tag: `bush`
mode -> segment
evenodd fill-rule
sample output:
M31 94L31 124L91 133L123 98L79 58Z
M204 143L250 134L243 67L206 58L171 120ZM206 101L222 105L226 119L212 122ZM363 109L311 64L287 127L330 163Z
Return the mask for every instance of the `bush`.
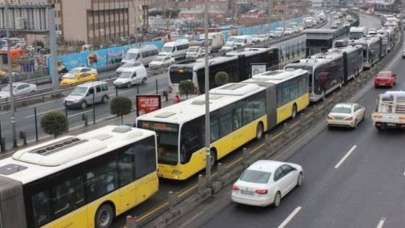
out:
M188 95L193 94L195 89L193 82L190 80L183 80L185 81L181 81L179 85L179 89L180 95L186 95L187 99L188 97Z
M68 130L68 121L64 113L60 112L47 112L41 119L41 126L45 133L50 134L48 135L53 135L55 138Z
M215 74L215 83L218 87L219 86L223 85L229 82L229 77L228 73L224 72L225 71L220 71Z
M132 101L129 99L130 98L117 96L112 99L110 103L110 108L111 114L116 115L121 117L121 123L123 123L123 116L128 114L131 112L132 108Z

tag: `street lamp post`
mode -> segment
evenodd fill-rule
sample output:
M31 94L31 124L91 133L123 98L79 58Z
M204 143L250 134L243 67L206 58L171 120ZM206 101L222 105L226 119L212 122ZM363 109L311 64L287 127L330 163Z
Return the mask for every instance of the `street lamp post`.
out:
M209 186L211 183L211 156L210 127L209 96L209 73L208 52L208 0L204 0L205 7L204 14L204 23L205 39L204 43L205 47L205 135L206 157L206 170L207 182Z
M12 73L11 51L10 32L9 4L8 0L5 3L5 13L6 17L5 24L6 29L7 45L7 55L8 75L9 79L10 97L10 104L11 114L10 121L12 129L12 135L13 147L16 148L17 146L16 124L15 115L14 95L13 90L13 83L14 73Z

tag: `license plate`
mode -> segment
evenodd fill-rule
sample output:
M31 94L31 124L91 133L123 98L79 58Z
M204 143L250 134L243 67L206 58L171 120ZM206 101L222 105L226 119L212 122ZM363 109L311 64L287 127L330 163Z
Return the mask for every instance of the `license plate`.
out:
M393 123L387 123L387 126L394 127L397 125Z
M241 190L241 193L245 195L253 195L254 193L254 192L246 190Z

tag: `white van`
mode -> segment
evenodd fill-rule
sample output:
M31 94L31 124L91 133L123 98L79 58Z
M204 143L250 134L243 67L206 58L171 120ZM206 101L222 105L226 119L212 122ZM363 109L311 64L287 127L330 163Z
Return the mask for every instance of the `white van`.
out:
M108 90L108 86L107 82L101 81L95 81L93 82L89 82L76 86L73 90L64 100L64 104L66 108L80 108L85 109L89 105L97 103L105 103L109 100Z
M119 75L117 79L113 81L113 85L116 87L130 87L137 84L142 84L146 82L147 78L147 72L145 68L142 64L141 64L131 67L124 68L119 74Z
M147 66L152 60L153 58L159 54L159 52L157 48L153 45L147 45L140 48L132 48L128 50L121 62L124 64L132 63L136 62L140 62Z
M177 41L169 42L165 43L160 52L159 55L163 55L172 57L177 60L178 59L184 59L186 56L187 49L189 48L189 41L187 40L175 40Z

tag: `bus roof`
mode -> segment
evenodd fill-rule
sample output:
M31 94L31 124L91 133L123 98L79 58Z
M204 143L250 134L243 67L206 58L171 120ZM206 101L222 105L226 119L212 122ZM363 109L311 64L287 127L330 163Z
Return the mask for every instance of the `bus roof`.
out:
M107 153L116 149L154 135L155 133L147 130L134 128L127 126L114 126L110 125L85 133L74 136L66 136L20 150L13 154L13 156L0 161L0 175L24 183L28 183L60 171L70 167Z
M287 64L285 67L285 69L289 69L289 67L294 66L302 66L315 67L315 68L326 63L328 63L337 59L344 56L343 55L342 52L328 52L324 53L319 53L311 56L311 57L299 60L298 62Z
M238 56L242 55L247 56L251 56L262 53L270 51L272 49L276 49L274 48L246 48L242 49L228 52L227 51L226 56Z
M299 77L303 75L308 74L308 71L300 69L289 69L285 70L279 70L263 72L263 73L255 75L250 79L243 81L244 82L262 82L274 84L276 85L289 80L293 78Z
M204 58L198 58L198 59L190 61L183 63L174 64L169 67L170 68L193 68L193 71L196 71L205 67L205 65ZM238 57L236 56L219 56L209 59L209 66L219 64L231 61L238 59Z
M166 123L181 124L192 120L205 114L205 95L201 95L170 106L143 115L138 117L137 120L144 121L162 122ZM229 83L220 87L210 90L209 94L210 98L210 111L214 111L250 96L265 90L265 88L256 84L236 83Z

